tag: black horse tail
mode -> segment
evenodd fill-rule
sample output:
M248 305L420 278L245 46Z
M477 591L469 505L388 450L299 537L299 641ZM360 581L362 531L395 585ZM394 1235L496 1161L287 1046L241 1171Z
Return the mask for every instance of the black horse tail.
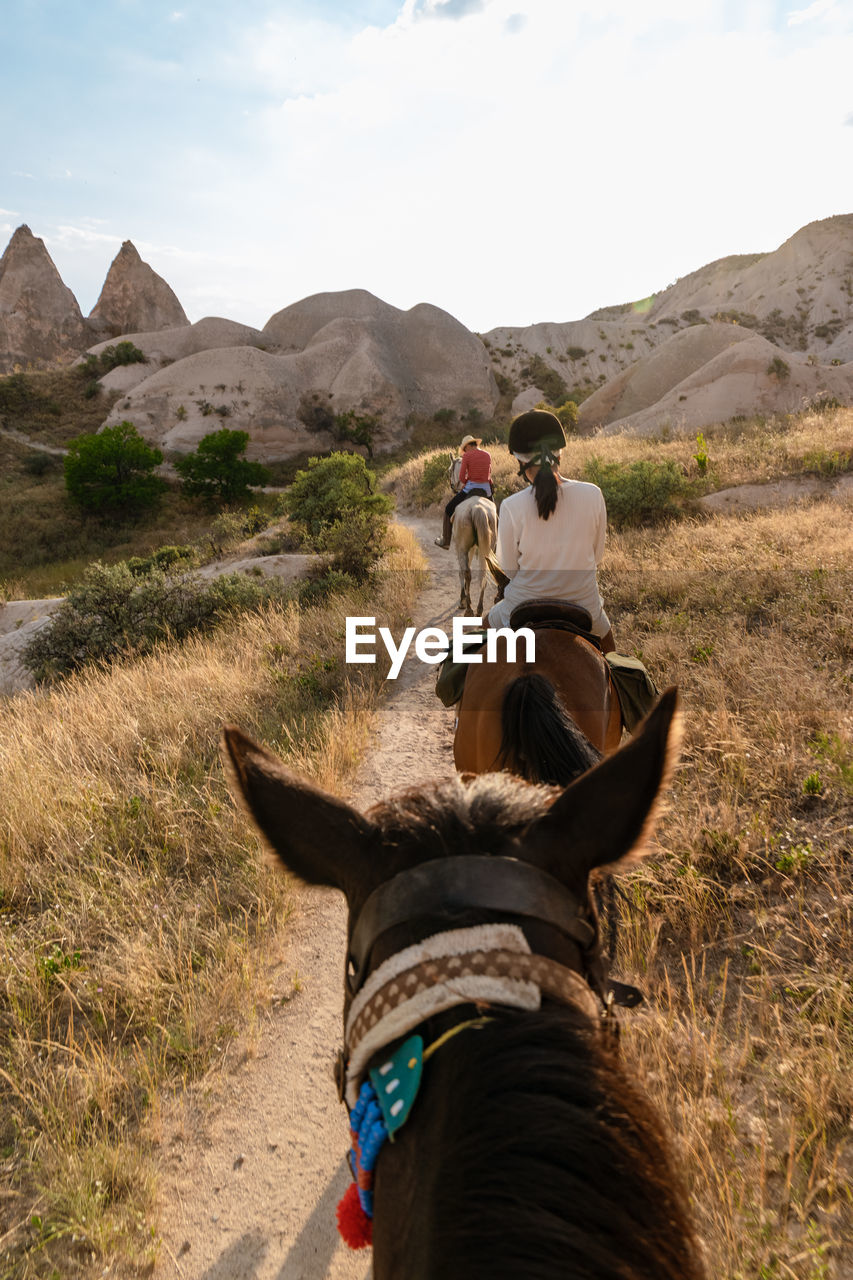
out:
M503 697L501 718L502 732L498 766L530 781L565 786L600 760L602 755L589 741L565 710L554 687L544 676L534 672L519 677L508 685Z

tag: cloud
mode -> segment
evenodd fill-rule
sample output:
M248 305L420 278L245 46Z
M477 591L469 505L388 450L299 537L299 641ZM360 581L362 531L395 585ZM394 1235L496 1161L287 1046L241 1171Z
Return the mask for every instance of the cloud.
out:
M573 318L608 302L644 295L707 261L740 251L772 249L805 223L845 204L837 141L816 118L844 120L851 108L842 45L823 32L811 43L778 40L754 15L734 30L713 0L698 0L685 20L683 0L578 0L490 0L458 21L421 21L440 6L411 1L390 25L337 35L330 55L320 27L282 23L272 43L268 28L252 53L263 59L271 79L298 64L289 87L301 90L256 111L252 124L255 142L238 182L212 199L233 203L225 217L239 227L251 208L252 235L245 247L247 277L263 274L269 312L311 292L362 286L404 309L420 301L433 301L475 328ZM744 124L744 98L718 93L721 66L732 83L750 84L750 100L779 103L778 129L758 151ZM788 171L791 153L815 153L830 191L780 195L780 175ZM745 217L735 192L764 191ZM791 82L803 87L796 96L781 92ZM678 195L663 197L676 174Z
M788 16L788 26L797 26L826 15L835 8L836 0L815 0L805 9L792 11Z
M483 12L489 0L405 0L397 19L397 23L409 24L415 20L441 18L455 20Z
M425 17L445 18L454 20L477 13L482 12L484 8L484 0L423 0L422 5L417 11Z
M849 206L849 165L841 162L853 120L845 44L834 35L839 5L821 21L787 30L769 0L751 0L743 7L700 0L611 0L397 0L396 17L383 26L332 20L327 6L264 5L265 21L242 21L204 49L206 79L221 93L222 115L209 121L209 133L152 125L152 146L133 152L133 182L108 182L89 156L64 155L78 176L80 203L54 210L52 231L65 259L60 269L79 297L96 291L121 241L128 237L174 288L190 315L221 313L260 327L274 311L311 293L361 287L402 308L432 301L474 328L577 318L602 305L645 296L680 275L730 253L773 249L804 224ZM758 143L747 125L756 103L774 103L774 127ZM182 62L171 101L178 124L196 84ZM810 156L810 183L789 183L791 156ZM142 82L160 89L153 60L138 67ZM96 191L104 225L82 218ZM90 274L86 286L70 278L75 260ZM23 186L4 198L28 207ZM749 88L720 93L722 71L728 83Z
M21 217L20 213L16 211L0 208L0 217Z

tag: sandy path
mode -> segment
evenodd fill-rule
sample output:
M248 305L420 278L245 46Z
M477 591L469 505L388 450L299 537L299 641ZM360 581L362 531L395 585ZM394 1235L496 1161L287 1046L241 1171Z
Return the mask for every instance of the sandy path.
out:
M275 989L286 1002L273 1010L259 1035L255 1054L198 1086L163 1122L161 1169L161 1231L163 1244L155 1273L157 1280L346 1280L364 1280L371 1273L369 1252L352 1253L339 1241L334 1211L349 1179L344 1159L348 1144L344 1109L338 1102L330 1071L340 1035L345 916L343 902L335 892L299 888L294 894L295 916L287 931L282 962L274 976ZM393 791L452 772L452 716L433 695L435 669L410 658L387 692L365 760L352 789L352 800L363 810ZM412 620L416 626L448 626L459 587L449 554L433 547L434 522L406 520L422 541L433 571Z

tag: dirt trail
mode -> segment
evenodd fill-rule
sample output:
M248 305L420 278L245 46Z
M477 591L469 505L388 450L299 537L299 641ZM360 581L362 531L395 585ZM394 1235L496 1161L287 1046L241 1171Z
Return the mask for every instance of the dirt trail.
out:
M163 1121L161 1173L161 1250L155 1280L363 1280L370 1275L370 1251L352 1253L342 1244L336 1230L335 1208L350 1178L344 1161L348 1143L344 1109L338 1102L331 1075L332 1061L340 1040L345 917L343 902L334 892L301 888L294 891L294 919L288 928L282 962L273 979L283 1002L270 1015L259 1036L255 1054L199 1085ZM364 810L393 791L452 773L452 716L433 695L435 670L410 657L396 682L390 683L364 762L351 790L352 801ZM448 629L459 586L449 554L433 547L434 522L406 520L425 548L432 572L411 619L416 626L438 625Z

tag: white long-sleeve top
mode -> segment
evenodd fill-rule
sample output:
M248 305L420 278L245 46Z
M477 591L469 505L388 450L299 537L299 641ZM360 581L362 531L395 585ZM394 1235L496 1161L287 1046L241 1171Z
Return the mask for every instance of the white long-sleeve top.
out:
M557 506L547 521L540 518L532 486L504 499L500 508L496 559L511 581L506 589L504 599L490 610L490 626L507 627L512 610L523 601L542 597L572 600L590 611L593 632L600 637L606 635L610 625L599 594L596 570L604 551L606 531L606 509L602 491L595 484L563 478L557 487Z

